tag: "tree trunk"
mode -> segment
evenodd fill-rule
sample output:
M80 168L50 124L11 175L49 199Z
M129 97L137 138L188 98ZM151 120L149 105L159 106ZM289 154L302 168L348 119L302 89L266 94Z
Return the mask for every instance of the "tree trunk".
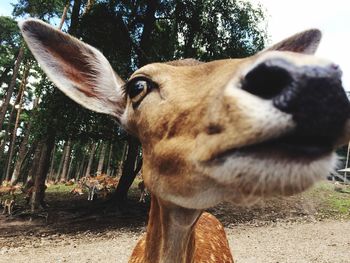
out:
M75 172L75 176L74 176L76 183L80 178L81 167L83 166L83 162L79 162L77 165L77 168Z
M31 210L33 212L40 208L46 208L46 204L44 200L45 196L45 191L46 189L45 182L49 167L50 163L50 158L55 142L55 133L49 133L46 137L42 139L40 143L41 145L41 151L36 174L34 181L34 190L32 195Z
M91 168L95 152L96 148L96 143L93 143L91 147L89 160L88 163L87 168L85 174L85 176L90 176Z
M55 159L56 145L55 143L53 150L52 149L51 163L50 165L48 178L49 180L53 180L54 174L54 172L55 168L54 170Z
M126 158L128 150L128 143L126 142L123 147L123 152L121 160L119 161L117 166L115 176L117 177L121 177L123 168L123 164Z
M63 150L59 165L55 178L55 182L57 182L62 170L63 164L65 158L66 150L66 146L65 144Z
M5 175L5 180L8 181L11 179L10 176L11 165L13 157L13 153L17 134L17 129L19 124L20 116L22 108L23 98L24 92L26 88L26 84L30 67L31 66L27 65L21 82L21 85L19 93L19 100L17 114L14 129L13 129L11 142L8 155L8 160L7 167ZM16 108L16 105L13 106Z
M135 169L135 163L137 159L138 156L140 143L139 142L136 138L129 136L128 141L128 149L126 159L124 163L122 174L121 178L120 179L115 193L112 199L112 200L117 202L119 205L123 205L127 199L127 194L129 189L133 182L140 167L137 167L136 171Z
M74 0L74 2L72 10L71 19L71 23L68 32L72 35L78 37L78 29L79 21L80 11L82 0Z
M73 157L71 157L70 160L68 169L66 179L67 181L70 180L71 176L70 176L72 172L73 168Z
M37 142L35 146L34 154L32 163L28 173L28 178L27 176L26 182L33 181L35 177L40 159L42 144L39 142Z
M67 3L64 8L61 18L60 23L58 27L59 30L61 30L65 21L67 14L68 11L70 6L70 0L68 0Z
M160 3L156 0L150 0L148 1L147 2L147 7L144 19L144 23L142 35L140 41L140 50L142 50L142 53L136 54L138 55L139 63L139 67L143 66L151 62L148 58L149 51L152 46L151 37L153 31L155 27L156 18L155 16L158 4Z
M100 153L98 165L97 172L97 173L95 174L100 175L103 173L103 168L106 152L106 143L103 143L102 141L102 147Z
M7 109L13 92L16 85L16 81L19 70L20 65L23 59L24 53L24 46L22 46L19 51L15 64L13 71L13 74L10 83L8 87L6 96L0 110L0 130L2 126L3 125Z
M12 141L13 134L13 130L11 130L11 123L16 120L12 120L15 116L15 105L19 104L21 97L21 93L20 91L17 95L14 105L11 109L8 119L8 123L3 141L1 145L0 146L0 159L5 153L5 148L8 136L9 138L10 136L8 149L11 149L13 144L13 139ZM9 155L10 151L8 150L7 154L7 158L5 164L3 168L3 175L1 179L5 179L7 171L7 164L9 164Z
M29 123L26 128L25 131L25 135L21 143L17 158L12 175L11 180L11 185L15 185L18 181L22 165L26 156L28 141L29 141L30 129L31 123Z
M0 159L1 159L3 155L5 150L5 146L7 142L8 138L8 136L12 137L11 124L13 121L15 111L15 107L12 107L8 118L8 124L2 141L0 147ZM15 105L17 105L19 103L20 97L20 92L17 96L16 100L14 104ZM6 172L6 167L4 167L4 175ZM11 146L11 145L9 145L9 149ZM11 140L10 139L10 144L11 144ZM1 127L1 123L0 125Z
M108 157L107 164L107 170L106 174L109 176L111 176L112 172L111 166L111 162L113 150L113 145L111 141L110 145Z
M86 155L83 152L83 158L79 165L77 169L75 178L77 182L81 177L82 175L84 170L85 164Z
M63 166L62 171L60 177L60 181L63 182L67 181L67 177L70 159L71 151L71 141L69 138L65 146L66 150L65 152Z

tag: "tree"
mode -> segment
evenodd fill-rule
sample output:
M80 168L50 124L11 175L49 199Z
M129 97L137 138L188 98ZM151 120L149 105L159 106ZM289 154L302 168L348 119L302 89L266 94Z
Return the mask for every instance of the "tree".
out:
M96 174L99 175L101 175L103 172L104 163L106 152L107 147L106 143L102 142L101 143L101 147L99 159L97 170Z
M21 84L19 95L19 101L17 105L15 106L18 106L16 118L14 128L12 133L12 137L9 150L8 157L8 161L7 168L5 174L5 180L8 181L12 178L10 178L10 173L12 160L15 143L15 142L17 135L17 131L20 119L21 111L22 109L24 92L26 88L28 75L30 66L29 63L26 67Z
M0 113L0 127L4 123L5 117L6 112L15 87L18 74L21 62L22 62L24 54L24 47L21 47L18 53L14 67L12 77L7 90L6 96L1 106Z
M63 166L60 177L60 181L62 182L66 182L68 178L68 173L69 165L71 157L71 149L72 143L70 139L69 138L66 142L65 147L64 145L65 150L64 151L64 155L62 156L63 160Z
M14 5L13 14L16 17L21 17L25 16L29 14L31 17L35 17L43 20L48 21L53 18L58 17L63 17L65 7L67 3L67 0L18 0L18 2Z
M21 37L17 26L17 22L13 19L9 17L0 16L0 67L1 71L0 76L0 87L6 81L9 74L13 66L13 63L18 56L19 51L21 44Z

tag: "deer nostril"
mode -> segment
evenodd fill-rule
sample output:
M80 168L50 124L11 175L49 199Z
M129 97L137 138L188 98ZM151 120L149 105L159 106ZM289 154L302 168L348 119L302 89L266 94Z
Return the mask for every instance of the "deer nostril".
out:
M286 87L293 81L290 73L284 68L278 65L274 65L269 61L260 64L249 72L245 77L242 83L242 89L243 89L250 93L265 99L270 99L276 96Z

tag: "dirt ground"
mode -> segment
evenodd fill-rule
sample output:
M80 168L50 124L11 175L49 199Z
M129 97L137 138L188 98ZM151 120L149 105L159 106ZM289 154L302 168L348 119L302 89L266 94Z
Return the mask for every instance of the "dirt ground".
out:
M255 263L259 262L270 263L284 262L297 263L309 262L326 263L341 263L350 262L350 221L324 221L311 223L283 223L272 226L238 226L232 229L226 229L232 252L237 263ZM129 256L139 237L139 233L118 231L112 230L101 235L95 234L49 236L33 239L29 238L22 246L10 248L4 247L0 249L0 262L99 262L103 263L116 262L127 262Z
M127 210L121 212L111 208L110 204L102 200L92 203L87 201L82 197L71 197L53 192L47 194L50 207L45 213L39 214L30 221L29 215L22 211L23 207L19 206L13 217L0 216L0 262L126 262L141 233L145 231L149 203L141 204L137 203L137 196L131 198ZM286 198L278 198L246 208L236 207L230 204L222 204L211 210L225 226L231 249L237 263L269 262L273 263L292 262L306 262L331 263L350 262L350 213L349 206L342 206L340 210L333 206L326 205L325 201L335 197L332 186L327 185L302 195ZM346 201L350 198L350 194L347 192L336 197L337 205L339 197Z

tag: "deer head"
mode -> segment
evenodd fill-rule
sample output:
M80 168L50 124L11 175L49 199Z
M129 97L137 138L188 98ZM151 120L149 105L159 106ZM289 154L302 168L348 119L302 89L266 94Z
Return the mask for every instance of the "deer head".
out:
M293 36L249 58L220 60L204 63L193 60L184 60L146 65L133 73L127 81L123 81L114 71L104 56L94 48L37 20L28 20L19 24L29 47L47 75L65 94L86 108L115 117L124 128L139 138L143 148L143 175L145 183L150 192L162 200L183 207L194 209L208 208L222 201L231 201L240 204L260 198L278 194L286 195L296 193L306 189L317 179L325 176L334 168L336 161L334 148L349 141L349 103L341 84L341 71L335 63L313 56L322 37L318 30L309 30Z

